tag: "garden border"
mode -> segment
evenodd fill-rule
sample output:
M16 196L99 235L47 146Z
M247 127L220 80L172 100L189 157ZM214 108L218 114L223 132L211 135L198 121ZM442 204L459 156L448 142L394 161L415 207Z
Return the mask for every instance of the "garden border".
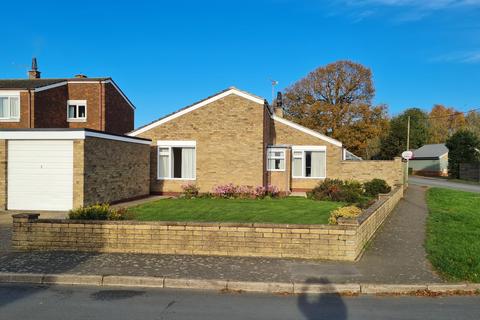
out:
M79 251L168 254L183 254L272 257L339 260L354 261L361 255L366 244L403 196L403 186L395 186L389 194L379 196L378 200L357 218L351 219L339 218L338 225L308 225L251 223L164 222L118 221L94 221L59 219L38 219L39 214L18 214L13 216L13 224L12 245L14 250L21 251L43 250L50 251Z

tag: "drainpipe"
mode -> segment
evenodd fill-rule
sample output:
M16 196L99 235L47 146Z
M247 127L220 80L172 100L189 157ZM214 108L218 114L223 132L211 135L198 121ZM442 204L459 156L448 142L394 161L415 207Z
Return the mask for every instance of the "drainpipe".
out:
M99 81L99 117L100 131L105 131L105 128L103 120L103 112L102 97L102 93L103 85L101 81Z

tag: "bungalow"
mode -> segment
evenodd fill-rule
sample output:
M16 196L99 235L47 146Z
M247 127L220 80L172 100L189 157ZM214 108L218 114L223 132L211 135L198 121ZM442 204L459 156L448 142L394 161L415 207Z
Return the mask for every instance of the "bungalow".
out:
M362 181L378 178L384 179L390 184L401 184L403 179L402 163L399 158L392 161L350 161L346 159L348 153L340 141L300 125L284 118L280 93L275 106L271 106L262 98L233 87L229 88L135 130L127 135L151 140L150 193L175 194L182 191L182 184L195 183L203 193L211 191L214 186L228 183L253 186L272 184L285 193L310 190L325 178L356 179Z
M72 208L102 202L118 202L154 194L179 194L184 183L195 183L202 192L210 192L214 186L229 183L252 186L276 185L283 193L310 190L326 178L353 179L364 181L376 178L385 179L390 185L401 184L403 180L403 166L400 158L390 161L347 160L350 156L340 141L283 118L280 95L275 106L271 106L262 98L232 87L151 123L125 135L93 130L88 128L14 128L0 130L0 210L68 210Z

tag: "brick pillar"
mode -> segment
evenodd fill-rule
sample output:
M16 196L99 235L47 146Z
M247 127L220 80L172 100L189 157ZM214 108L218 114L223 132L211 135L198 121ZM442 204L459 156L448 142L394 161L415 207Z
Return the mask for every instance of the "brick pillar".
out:
M30 213L32 214L17 214L12 216L13 220L12 244L12 248L16 251L24 251L29 249L29 233L31 228L30 224L38 220L39 214Z

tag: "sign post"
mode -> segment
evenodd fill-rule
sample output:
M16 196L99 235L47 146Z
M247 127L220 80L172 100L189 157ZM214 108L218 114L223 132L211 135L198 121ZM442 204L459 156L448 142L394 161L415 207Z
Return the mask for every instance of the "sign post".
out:
M402 158L406 160L406 164L405 175L404 183L407 183L408 179L408 168L409 160L413 158L413 152L408 150L403 152L402 153Z

